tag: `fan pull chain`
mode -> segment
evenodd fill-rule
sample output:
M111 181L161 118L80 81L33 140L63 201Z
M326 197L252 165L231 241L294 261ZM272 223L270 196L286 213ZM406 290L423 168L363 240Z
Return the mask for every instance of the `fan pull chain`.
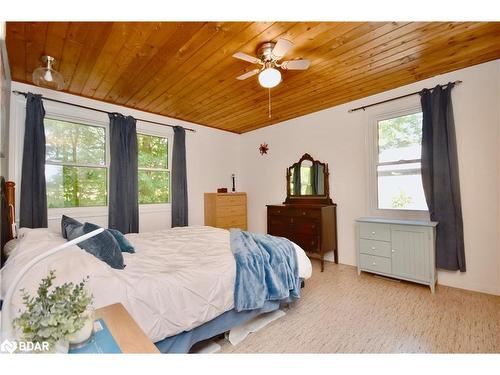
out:
M269 112L268 116L270 119L272 115L271 110L271 90L272 89L268 88L268 104Z

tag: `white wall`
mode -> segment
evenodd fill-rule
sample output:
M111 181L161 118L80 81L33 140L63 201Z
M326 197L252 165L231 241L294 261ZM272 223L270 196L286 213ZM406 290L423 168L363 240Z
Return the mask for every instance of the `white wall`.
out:
M369 190L370 126L372 119L381 113L395 112L419 104L419 96L414 96L405 100L396 101L349 114L348 109L401 95L450 81L459 80L464 82L453 90L453 98L459 158L467 268L467 273L439 271L439 283L471 290L500 294L500 251L499 246L500 212L500 155L499 151L500 125L499 105L500 99L500 60L442 75L367 98L291 120L242 135L241 151L242 189L248 193L249 207L249 230L261 232L266 232L266 204L282 203L286 195L285 182L285 170L305 152L329 164L331 196L338 206L339 261L345 264L356 265L354 219L371 214ZM259 143L269 143L268 155L261 156L258 151Z
M44 94L48 97L113 112L118 112L138 118L188 127L195 129L196 133L186 131L186 137L188 184L189 220L190 225L203 225L204 219L203 192L215 192L217 187L229 187L231 182L231 174L240 175L239 162L239 135L208 128L162 116L156 115L60 92L42 89L35 86L12 82L12 90ZM22 148L24 133L25 105L25 97L18 95L12 95L9 147L9 179L16 182L17 204L16 211L19 212L19 200L22 159ZM63 213L77 218L83 221L89 221L103 226L107 226L107 207L97 208L49 209L49 227L56 229L60 228L60 218ZM140 209L140 231L148 231L169 228L171 224L171 216L170 205L142 205ZM109 120L106 114L82 109L45 100L44 105L46 112L98 124L108 124ZM140 122L137 123L138 131L146 131L173 137L172 128Z

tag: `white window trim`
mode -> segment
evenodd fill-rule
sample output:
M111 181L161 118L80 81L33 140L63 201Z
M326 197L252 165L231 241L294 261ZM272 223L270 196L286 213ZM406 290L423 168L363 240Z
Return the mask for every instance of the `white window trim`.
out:
M378 122L384 120L422 112L421 105L411 105L397 110L381 112L374 114L370 117L370 121L367 139L368 153L369 160L368 167L368 198L370 215L381 217L403 219L414 219L429 220L429 212L426 210L411 210L389 209L382 209L378 208L378 192L377 173L378 151Z
M151 204L144 204L140 205L140 212L158 212L158 209L167 209L169 212L171 209L171 179L172 175L171 171L172 161L173 139L173 131L171 127L163 126L156 125L138 121L137 124L137 133L148 135L163 137L167 139L168 149L168 161L167 168L170 173L169 184L169 203Z

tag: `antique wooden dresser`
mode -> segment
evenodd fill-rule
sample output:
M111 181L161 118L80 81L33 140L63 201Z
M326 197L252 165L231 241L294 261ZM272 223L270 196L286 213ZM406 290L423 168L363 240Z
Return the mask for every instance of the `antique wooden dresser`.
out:
M328 171L328 164L316 161L306 153L299 161L287 169L287 199L283 204L267 205L267 230L268 234L284 237L288 238L304 249L310 258L315 258L321 260L321 271L324 270L325 253L333 251L335 263L338 263L336 209L337 205L331 201L329 196Z

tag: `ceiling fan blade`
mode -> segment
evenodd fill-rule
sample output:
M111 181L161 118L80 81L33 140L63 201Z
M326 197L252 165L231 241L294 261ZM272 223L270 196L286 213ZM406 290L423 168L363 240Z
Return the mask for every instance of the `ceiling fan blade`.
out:
M282 39L278 39L278 40L274 47L272 51L272 55L277 58L282 58L293 45L293 43L285 39L280 38Z
M255 69L253 70L248 72L241 75L237 77L235 78L239 80L244 80L258 73L259 73L260 69Z
M285 70L304 70L308 69L310 65L310 61L307 59L302 59L300 60L293 60L285 61L281 64L281 68Z
M259 59L255 57L242 52L238 52L234 54L233 53L233 57L239 59L252 63L256 64L260 63L260 61Z

